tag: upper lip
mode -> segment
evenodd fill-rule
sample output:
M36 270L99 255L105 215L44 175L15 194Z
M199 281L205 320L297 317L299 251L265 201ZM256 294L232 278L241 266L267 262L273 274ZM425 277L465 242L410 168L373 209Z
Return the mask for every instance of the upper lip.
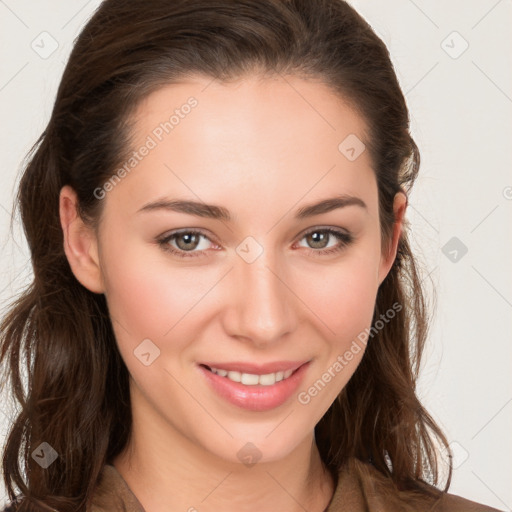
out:
M264 364L258 364L247 362L205 362L199 363L210 368L223 369L229 371L236 371L243 373L262 375L279 372L280 371L295 370L309 361L276 361Z

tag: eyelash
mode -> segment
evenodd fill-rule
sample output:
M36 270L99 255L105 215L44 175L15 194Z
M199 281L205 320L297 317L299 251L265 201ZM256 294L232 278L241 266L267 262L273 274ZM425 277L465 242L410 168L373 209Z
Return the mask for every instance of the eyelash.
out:
M322 249L318 250L310 248L305 248L310 254L314 253L315 256L324 255L340 252L352 243L354 239L353 235L347 233L343 231L331 228L314 228L304 233L299 240L301 240L309 234L318 232L330 234L336 237L340 242L337 246L326 249ZM169 252L181 258L185 258L201 256L206 251L198 251L190 252L176 249L169 245L169 242L180 235L187 234L199 235L204 237L211 241L208 236L201 231L191 229L185 230L177 231L156 240L158 244L164 251Z

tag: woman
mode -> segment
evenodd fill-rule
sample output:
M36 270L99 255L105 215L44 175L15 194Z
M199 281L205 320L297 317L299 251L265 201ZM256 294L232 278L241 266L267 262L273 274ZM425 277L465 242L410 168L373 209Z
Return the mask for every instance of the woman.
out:
M21 493L11 509L72 511L265 510L310 511L495 510L447 493L452 466L442 487L436 446L450 453L445 436L415 396L415 384L428 325L422 290L408 241L405 216L407 197L419 170L419 152L409 132L407 108L384 43L349 5L339 0L174 0L105 0L79 36L63 76L52 115L21 180L18 200L33 260L34 280L3 321L0 357L22 409L8 436L2 464L10 499ZM24 391L18 360L27 356L28 392Z

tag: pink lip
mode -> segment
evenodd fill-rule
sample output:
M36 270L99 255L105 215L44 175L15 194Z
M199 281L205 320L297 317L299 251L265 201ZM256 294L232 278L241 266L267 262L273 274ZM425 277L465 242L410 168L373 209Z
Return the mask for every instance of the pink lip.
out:
M223 363L221 362L217 363L213 362L204 362L200 363L212 368L223 369L229 371L237 371L244 373L262 375L279 372L280 371L295 370L308 361L277 361L275 362L260 365L252 363L240 362L227 362Z
M208 383L217 394L236 406L252 411L266 411L277 407L283 404L290 398L300 385L303 380L310 363L298 364L294 363L290 366L290 362L279 362L272 365L260 366L245 364L231 364L238 369L229 371L241 371L237 368L244 368L244 373L266 374L285 370L268 370L277 366L281 368L291 369L296 365L296 371L288 378L269 386L255 385L246 385L232 381L226 377L215 374L202 365L198 365L197 367ZM211 365L216 368L222 368L227 370L229 369L221 364L217 366Z

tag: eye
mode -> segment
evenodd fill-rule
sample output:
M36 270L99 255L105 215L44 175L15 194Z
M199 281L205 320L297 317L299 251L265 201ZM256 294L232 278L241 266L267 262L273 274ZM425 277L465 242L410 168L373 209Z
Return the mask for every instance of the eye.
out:
M174 232L163 237L158 238L157 242L162 249L175 255L182 258L202 256L208 247L207 243L201 247L201 238L211 241L202 231L188 229ZM347 232L332 228L314 228L303 235L300 240L307 239L308 243L313 245L313 248L305 248L315 256L334 253L341 251L353 241L353 236ZM330 247L325 243L334 238L339 242L333 246Z
M310 230L303 235L301 239L306 239L308 244L312 245L314 248L305 247L311 253L315 255L322 255L334 253L341 251L353 242L353 237L350 233L340 230L332 228L315 228ZM330 247L326 243L333 238L337 239L338 243Z
M207 247L201 247L201 238L208 240L210 239L200 231L194 230L184 230L175 232L156 240L162 249L178 256L179 257L190 257L201 256L204 251ZM175 248L170 242L176 243ZM193 251L199 247L200 251Z

